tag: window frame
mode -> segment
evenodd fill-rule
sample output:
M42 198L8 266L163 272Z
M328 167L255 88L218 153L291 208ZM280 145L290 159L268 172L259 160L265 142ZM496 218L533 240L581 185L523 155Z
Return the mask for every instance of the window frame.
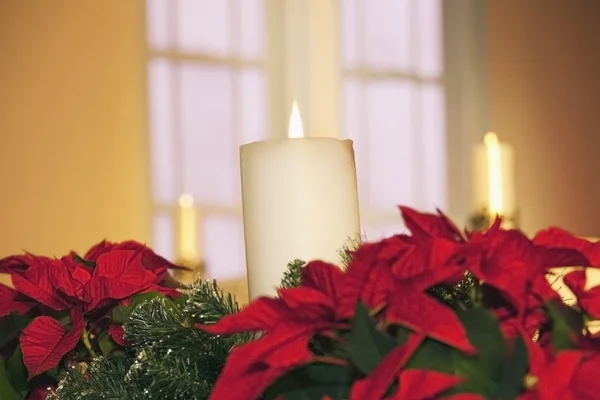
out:
M143 14L144 66L143 71L145 94L145 118L147 141L149 193L150 200L149 219L149 236L153 247L157 246L155 221L160 216L167 216L170 220L170 228L172 233L171 244L171 251L163 250L164 255L170 255L173 260L181 262L178 245L179 241L179 228L178 220L180 208L177 198L171 202L158 199L154 196L153 168L152 159L152 143L150 75L149 70L153 60L165 60L177 66L173 72L171 86L174 105L173 110L173 140L180 143L174 146L172 157L176 159L181 159L181 142L183 138L183 133L178 122L181 115L181 107L179 103L180 94L181 64L187 62L230 68L235 71L240 71L246 68L260 70L265 75L266 89L267 94L270 83L268 75L269 61L268 35L265 35L265 47L263 56L259 59L225 56L214 56L206 53L186 51L158 49L154 47L149 39L148 6L147 2L143 0L141 9ZM204 227L204 219L208 216L234 217L242 221L241 197L238 204L199 203L195 200L194 207L196 218L198 255L199 261L204 261L206 254L203 237ZM175 192L178 196L184 194L182 163L174 166ZM240 104L241 98L237 92L239 84L234 84L232 98L237 103L233 106L236 119L240 119L241 108ZM177 1L169 2L167 19L175 20L177 12ZM173 23L170 23L168 33L170 41L174 41L177 34ZM237 10L230 6L230 17L234 18ZM238 139L241 134L240 130L236 128L233 133ZM264 125L270 126L270 119ZM269 108L271 100L269 99L267 104Z
M265 0L266 47L264 59L260 62L231 58L176 54L151 49L146 32L146 6L142 6L144 14L144 39L146 54L144 67L146 87L148 87L147 67L151 59L160 55L172 60L212 63L234 67L259 67L265 74L267 85L268 129L267 138L282 138L286 136L290 109L293 99L298 101L305 128L305 135L341 137L342 106L341 81L350 72L343 70L341 60L339 0ZM471 211L471 150L488 128L486 79L484 57L485 27L484 23L485 1L475 0L443 0L443 34L444 67L442 83L446 97L446 129L448 214L459 221L466 221ZM157 203L151 196L150 222L159 213L168 213L175 223L178 210L178 204ZM241 204L233 206L207 205L199 207L197 212L241 216ZM398 218L397 214L373 212L362 208L361 219L376 222ZM406 78L410 75L383 71L374 75L371 71L350 71L360 77ZM149 94L147 90L146 121L148 138L150 133ZM322 46L311 45L318 36ZM149 172L150 188L153 183ZM150 158L147 165L152 168Z

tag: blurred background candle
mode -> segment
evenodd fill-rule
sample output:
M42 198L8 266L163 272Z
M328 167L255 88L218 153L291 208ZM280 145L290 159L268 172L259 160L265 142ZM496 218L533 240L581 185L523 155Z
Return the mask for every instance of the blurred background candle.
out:
M194 207L194 201L192 196L188 194L182 194L179 199L179 215L178 222L179 250L179 261L185 265L192 264L197 261L198 256L197 247L198 246L197 239L198 235L197 230L197 218L196 211Z
M515 217L516 208L514 182L514 169L513 150L509 145L500 142L496 134L490 132L485 135L483 143L478 145L474 151L473 161L474 203L476 210L486 210L491 216L500 215L508 217Z
M306 261L320 259L335 263L339 261L338 250L351 238L356 238L360 233L357 186L353 146L352 141L321 137L304 137L300 115L295 103L290 120L287 139L271 140L247 144L240 148L243 213L249 295L251 299L266 295L275 295L288 263L296 258Z

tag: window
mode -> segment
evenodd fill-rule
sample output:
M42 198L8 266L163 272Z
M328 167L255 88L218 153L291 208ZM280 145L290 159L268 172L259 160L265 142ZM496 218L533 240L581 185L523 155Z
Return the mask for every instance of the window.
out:
M463 132L479 133L488 127L460 119L467 111L476 118L484 96L476 95L482 86L477 57L479 31L470 31L474 21L481 20L481 11L474 12L470 1L450 0L147 0L148 86L154 216L154 248L172 258L176 258L178 196L189 192L195 199L200 254L207 262L207 274L222 280L245 275L238 154L240 144L285 135L292 99L298 98L306 132L337 135L354 139L355 145L363 230L373 240L404 229L395 205L403 204L426 210L467 205L468 191L461 179L469 175L467 161L472 140ZM443 63L444 42L452 45L455 61ZM454 112L446 114L446 98L452 97ZM450 146L452 161L447 163L447 150ZM451 185L458 194L447 193ZM451 27L442 27L449 17Z
M377 239L403 229L396 205L401 204L432 211L436 208L446 209L446 129L443 79L442 0L340 0L340 11L342 55L342 127L343 135L354 140L360 196L362 225L368 239Z
M201 257L205 259L209 276L224 280L245 275L245 268L239 175L238 148L243 143L264 139L267 135L266 85L263 64L265 50L264 5L263 0L147 0L146 5L148 52L148 88L152 195L154 207L153 234L153 246L161 253L172 259L176 258L178 198L185 193L193 196L197 215L198 249Z

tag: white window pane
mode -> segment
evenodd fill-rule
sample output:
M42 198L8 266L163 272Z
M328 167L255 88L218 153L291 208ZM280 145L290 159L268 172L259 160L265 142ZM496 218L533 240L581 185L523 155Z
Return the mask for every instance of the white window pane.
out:
M417 48L416 70L419 75L426 77L436 77L442 75L443 63L442 37L443 33L442 0L420 0L415 2L417 9L416 27L419 40L419 45Z
M414 83L407 81L376 81L366 83L367 102L366 106L369 143L369 165L370 205L380 210L389 210L399 204L413 205L416 196L415 189L415 159L414 148L415 144L414 115L413 109L414 103Z
M377 69L392 69L404 71L409 70L411 55L411 41L415 41L411 34L411 0L371 0L364 1L365 19L365 46L366 58L364 62L366 67Z
M243 276L246 274L245 265L245 252L243 234L243 225L241 217L235 216L207 215L203 222L204 233L203 231L205 257L206 261L207 274L209 278L214 278L218 280L224 280Z
M147 35L149 44L150 47L155 50L164 50L171 45L170 36L170 32L171 21L169 20L173 14L170 9L170 0L146 0Z
M230 68L187 63L181 66L180 94L182 145L183 158L177 162L183 163L183 173L184 191L191 194L199 203L210 204L233 204L236 200L236 180L239 173L237 162L238 147L234 136L233 123L235 116L233 112L233 74Z
M344 80L342 88L342 99L343 103L342 112L342 128L344 137L353 140L359 195L359 203L361 207L368 206L370 198L369 193L369 140L367 132L365 132L364 95L362 83L359 79L349 78Z
M150 140L150 153L152 176L152 193L155 201L168 203L174 201L177 196L175 184L173 139L174 121L173 98L174 68L171 62L163 59L154 59L149 62L148 71L148 78Z
M264 0L236 0L236 7L238 7L238 14L240 17L239 31L240 37L240 54L241 58L254 59L260 59L263 55L265 44L265 17L266 13Z
M229 55L231 52L231 15L228 1L220 0L178 0L176 5L177 9L177 44L180 50L191 52L199 52L216 55Z
M432 211L437 208L446 209L447 203L447 169L446 146L445 111L444 90L439 84L424 84L420 90L420 125L421 129L420 142L420 149L422 149L420 170L422 174L421 179L422 200L424 203L419 205L423 210Z
M153 221L153 232L152 247L155 252L168 260L174 261L175 255L173 223L171 216L165 212L155 214Z
M359 40L358 41L357 22L357 14L358 0L343 0L339 2L341 10L341 33L343 64L345 68L352 68L357 66L357 51Z
M267 103L266 82L264 74L261 70L247 68L249 69L242 69L240 73L241 118L240 123L240 128L242 132L240 145L252 142L265 140L268 135L268 130L267 123L268 119L267 110Z

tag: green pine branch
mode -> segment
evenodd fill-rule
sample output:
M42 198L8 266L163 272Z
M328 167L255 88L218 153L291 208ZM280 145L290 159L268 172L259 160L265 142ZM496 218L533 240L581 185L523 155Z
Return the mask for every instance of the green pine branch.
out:
M338 250L338 254L340 258L341 264L344 269L349 265L352 260L352 252L360 247L360 245L366 241L366 236L361 234L354 237L349 237L348 239L341 249Z
M468 271L460 282L454 285L443 284L435 286L429 289L428 293L449 306L456 310L463 310L471 308L474 306L473 291L477 282L476 278Z
M236 313L241 309L234 297L229 293L225 294L218 286L216 280L199 280L187 288L188 299L186 304L185 311L195 323L214 323L224 316Z
M251 339L250 335L215 336L193 327L197 323L214 323L224 316L239 311L239 307L234 297L229 294L224 294L214 281L198 281L185 289L185 295L181 299L173 300L161 296L150 298L137 305L128 316L124 325L125 337L132 347L123 355L96 359L86 370L79 368L70 372L53 395L52 400L114 399L125 400L150 400L179 399L202 400L207 399L231 349Z
M287 264L287 268L285 272L281 282L280 287L284 289L288 289L300 286L302 279L302 269L306 263L304 261L296 259Z
M128 383L127 375L132 365L132 361L129 357L121 356L112 356L107 358L101 357L96 359L88 366L79 366L69 372L61 382L55 393L48 396L46 400L104 400L131 399L133 400L142 399L143 390L138 387L130 385Z

